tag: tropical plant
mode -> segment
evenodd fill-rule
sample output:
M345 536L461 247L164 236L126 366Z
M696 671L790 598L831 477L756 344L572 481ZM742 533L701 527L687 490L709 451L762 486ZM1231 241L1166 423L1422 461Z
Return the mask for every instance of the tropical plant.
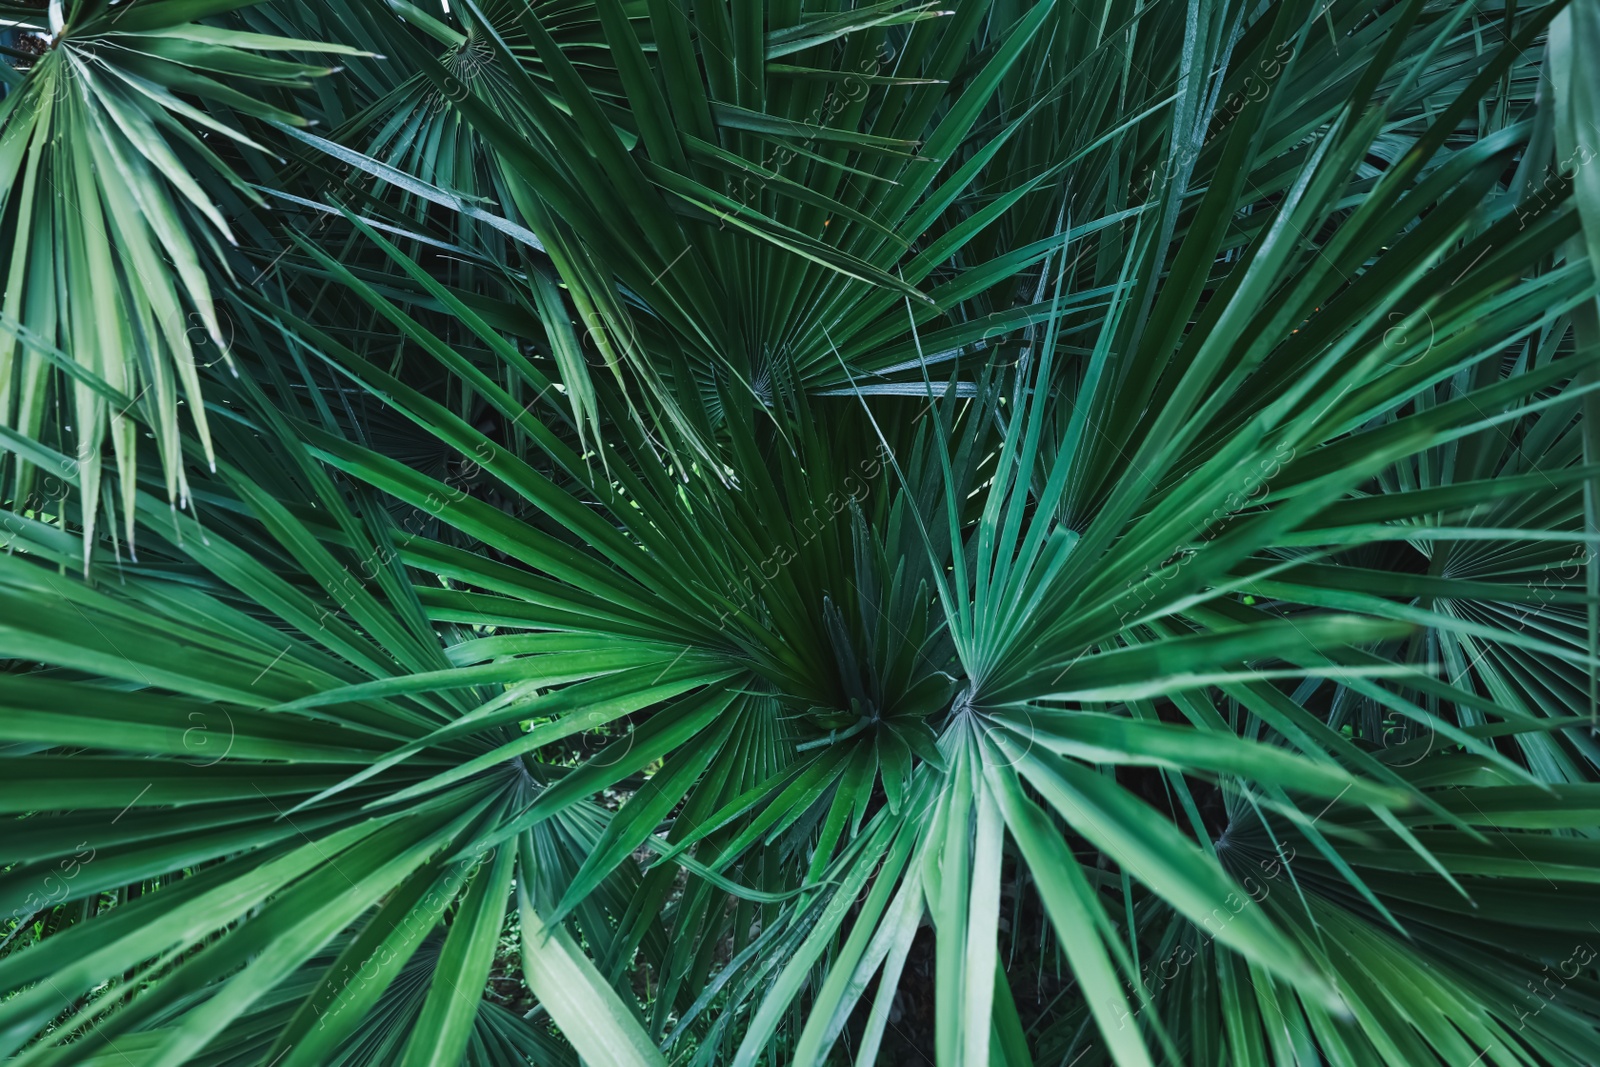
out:
M1495 6L1439 0L868 3L395 0L0 3L13 32L0 115L0 246L9 249L0 367L0 808L0 1055L17 1064L1072 1064L1589 1065L1599 1060L1600 586L1595 452L1600 82L1580 58L1600 37L1593 2Z

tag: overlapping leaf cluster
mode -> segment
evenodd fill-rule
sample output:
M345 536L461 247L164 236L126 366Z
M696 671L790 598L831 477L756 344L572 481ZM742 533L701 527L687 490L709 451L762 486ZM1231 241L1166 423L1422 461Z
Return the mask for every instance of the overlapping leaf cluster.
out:
M641 0L265 3L231 0L4 4L13 32L0 115L0 246L9 249L0 370L0 809L0 1054L19 1064L974 1064L1591 1064L1600 1052L1600 937L1590 906L1600 865L1596 396L1599 85L1580 59L1600 30L1592 5L1190 0L954 4Z

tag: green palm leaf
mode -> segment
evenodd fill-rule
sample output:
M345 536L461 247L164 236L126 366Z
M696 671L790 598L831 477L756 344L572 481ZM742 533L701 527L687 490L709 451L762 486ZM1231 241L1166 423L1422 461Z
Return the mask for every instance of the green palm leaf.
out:
M1402 4L701 4L564 1L299 5L160 0L28 8L0 121L8 274L0 618L0 1054L20 1064L1115 1064L1591 1064L1600 1048L1600 974L1589 907L1600 862L1593 434L1596 210L1586 161L1588 8ZM340 78L276 53L349 55Z

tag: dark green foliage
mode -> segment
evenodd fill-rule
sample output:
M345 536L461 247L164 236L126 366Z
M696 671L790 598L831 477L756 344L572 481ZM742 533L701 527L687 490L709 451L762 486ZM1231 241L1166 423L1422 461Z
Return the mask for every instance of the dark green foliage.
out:
M0 1057L25 1065L824 1064L1575 1065L1600 1061L1600 800L1595 265L1600 263L1595 5L1186 0L929 5L578 0L76 2L0 6L44 35L10 57L0 115L0 246L8 250L0 359L0 813Z

